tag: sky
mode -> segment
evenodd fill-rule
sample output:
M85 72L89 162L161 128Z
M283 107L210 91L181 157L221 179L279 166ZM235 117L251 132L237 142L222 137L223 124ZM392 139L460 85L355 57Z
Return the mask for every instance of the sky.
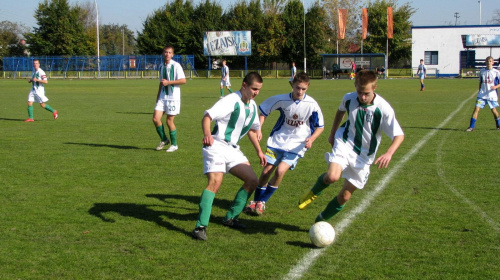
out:
M397 0L399 5L409 2L411 6L415 8L416 12L411 18L413 25L418 26L455 25L473 25L486 24L493 19L494 10L500 9L500 0L494 0ZM144 20L156 10L163 6L168 0L96 0L98 7L100 24L116 24L121 25L126 24L128 28L136 33L142 31ZM31 28L36 26L36 22L33 16L35 11L42 0L0 0L0 21L7 20L13 22L21 23ZM215 0L219 3L230 6L239 0ZM90 0L69 0L70 4L84 3ZM307 8L311 6L314 0L302 0ZM195 5L205 0L194 0Z

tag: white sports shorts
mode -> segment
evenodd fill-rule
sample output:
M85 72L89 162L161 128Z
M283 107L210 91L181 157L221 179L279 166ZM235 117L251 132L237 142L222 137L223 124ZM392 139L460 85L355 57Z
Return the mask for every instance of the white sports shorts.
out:
M341 140L336 139L332 152L327 154L329 156L325 156L326 161L330 163L336 163L342 166L342 177L352 183L355 187L359 189L363 189L369 177L370 171L370 165L364 162L359 159L357 154L351 149Z
M231 87L231 84L229 78L225 80L221 80L220 84L221 88L222 86Z
M43 103L47 102L49 100L45 95L45 94L44 90L40 90L39 92L35 92L35 90L31 90L29 93L28 98L28 102L32 102Z
M164 112L168 115L178 115L180 112L180 107L181 103L180 100L163 99L159 99L156 104L155 110Z
M204 174L208 173L219 172L226 173L232 168L238 165L249 161L247 158L240 150L238 145L232 145L222 141L214 140L212 146L204 146L202 149L204 170Z

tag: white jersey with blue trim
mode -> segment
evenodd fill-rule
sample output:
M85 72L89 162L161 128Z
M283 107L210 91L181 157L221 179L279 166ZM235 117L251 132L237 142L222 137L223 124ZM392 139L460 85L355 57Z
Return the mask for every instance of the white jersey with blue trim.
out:
M257 112L257 106L254 100L250 100L248 104L245 104L241 99L241 92L237 91L228 95L221 99L211 108L205 111L216 123L211 133L214 139L227 142L232 145L238 145L239 140L247 134L250 129L256 130L260 130L260 124Z
M313 98L306 94L302 100L293 100L292 93L287 93L270 97L260 104L259 109L262 115L266 117L273 111L278 110L281 114L271 132L267 142L267 146L279 150L298 154L301 158L307 150L305 147L305 140L312 135L317 128L324 127L324 121L322 111L318 104Z
M347 121L341 125L336 132L335 139L342 139L350 149L356 153L361 161L367 164L372 164L375 159L376 153L380 144L382 135L382 131L393 140L395 136L404 135L403 131L396 118L394 110L388 102L376 93L372 105L364 105L359 102L357 96L357 92L353 92L345 95L338 109L347 113Z
M173 60L170 60L170 63L166 65L164 64L161 65L159 71L160 76L159 81L166 79L170 81L173 81L181 79L185 79L185 74L181 64ZM160 99L176 100L180 100L180 93L181 95L180 85L170 85L168 86L162 86L161 92Z
M500 84L500 71L494 68L490 69L484 68L480 70L480 81L481 83L477 98L482 99L493 101L498 101L498 94L497 90L492 90L491 87Z

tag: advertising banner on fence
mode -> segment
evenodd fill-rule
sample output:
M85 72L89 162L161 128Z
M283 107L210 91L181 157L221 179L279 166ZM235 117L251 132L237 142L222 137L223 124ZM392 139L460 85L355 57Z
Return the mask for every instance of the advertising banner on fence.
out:
M204 47L204 56L251 56L251 31L208 31L204 33L203 43Z

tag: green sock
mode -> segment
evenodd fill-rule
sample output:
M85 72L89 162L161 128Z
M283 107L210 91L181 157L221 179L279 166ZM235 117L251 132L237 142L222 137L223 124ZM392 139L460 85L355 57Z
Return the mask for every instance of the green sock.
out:
M233 93L232 89L230 88L228 89L230 93Z
M49 105L47 103L45 106L45 109L53 113L54 113L55 110Z
M223 96L224 96L224 91L221 87L220 91L220 95Z
M177 130L173 130L175 131L170 131L170 135L171 141L173 146L177 146Z
M28 108L28 115L30 119L33 119L33 106L28 106L27 110Z
M199 207L199 212L198 219L196 225L196 227L203 226L207 227L208 226L212 208L213 201L215 197L215 193L212 192L205 189L202 193L200 200Z
M337 196L330 201L330 202L327 206L324 211L323 211L317 216L316 221L316 222L321 221L326 221L330 219L335 215L342 210L345 204L341 206L338 202Z
M252 193L248 193L243 187L241 188L240 188L236 195L231 207L227 213L224 219L226 220L231 219L237 219L239 215L243 210L246 205L246 203L250 197Z
M161 126L156 127L156 130L161 139L161 141L166 141L167 139L167 137L164 130L164 126L163 125L159 125Z
M323 190L329 186L329 184L325 184L323 180L323 179L326 174L327 173L322 173L318 178L315 184L311 190L315 195L320 195Z

